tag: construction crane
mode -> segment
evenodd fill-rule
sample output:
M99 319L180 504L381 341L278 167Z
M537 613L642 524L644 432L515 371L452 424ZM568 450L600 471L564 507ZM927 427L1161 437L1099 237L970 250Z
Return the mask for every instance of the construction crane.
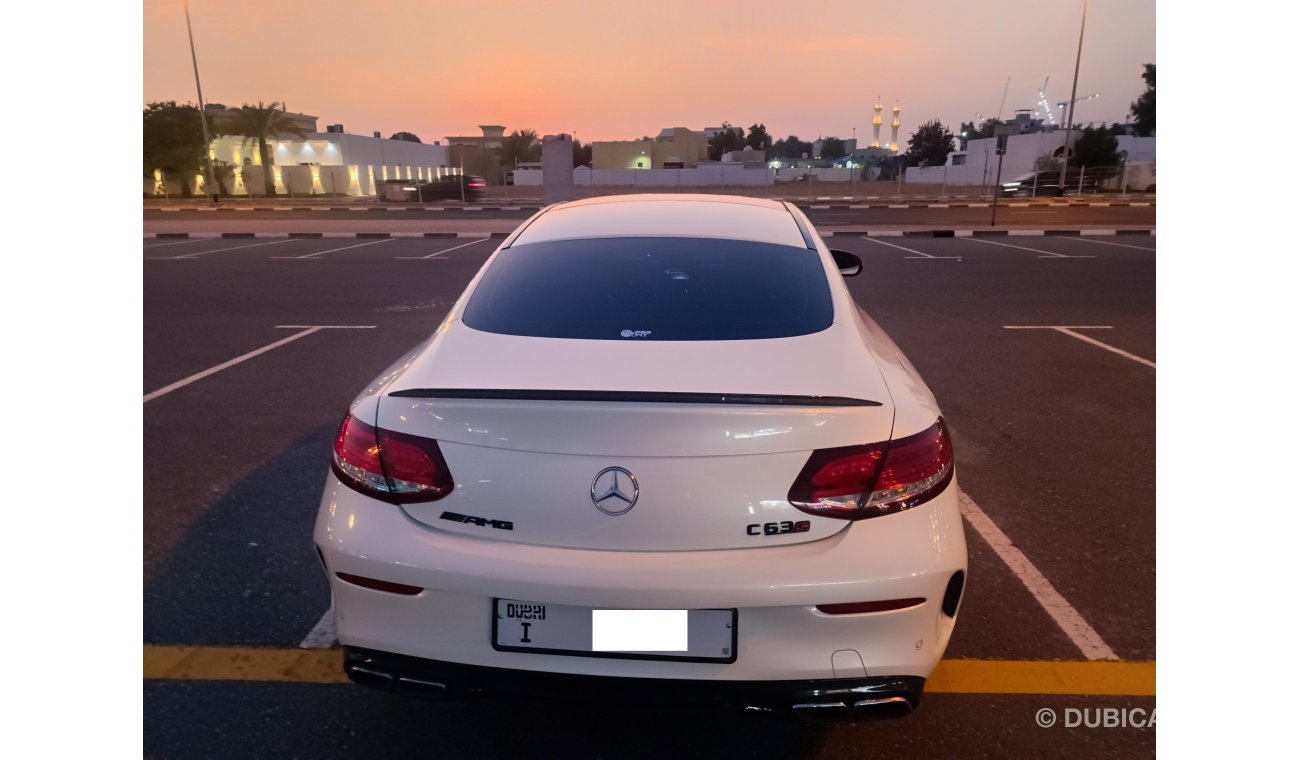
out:
M1066 118L1065 108L1069 105L1070 101L1062 101L1057 103L1057 107L1061 110L1060 120L1064 122ZM1100 96L1100 93L1095 93L1077 98L1072 102L1077 103L1089 100L1094 99Z
M1038 100L1036 106L1037 112L1041 113L1043 118L1052 125L1056 125L1056 119L1054 111L1047 100L1045 92L1047 85L1050 80L1050 76L1046 77L1043 85L1038 92Z

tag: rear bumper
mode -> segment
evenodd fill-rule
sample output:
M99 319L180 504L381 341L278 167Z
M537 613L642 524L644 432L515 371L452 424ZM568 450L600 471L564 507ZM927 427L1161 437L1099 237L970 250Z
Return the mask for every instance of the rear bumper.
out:
M529 697L570 702L700 703L752 707L790 713L812 720L865 720L906 716L918 705L926 679L914 676L882 676L866 678L806 680L734 681L612 677L539 672L470 665L412 657L361 648L344 647L344 666L349 678L360 685L426 699L457 699L485 694Z
M330 474L314 535L330 579L339 642L348 647L471 666L599 677L721 682L813 681L928 676L941 657L955 625L956 609L940 609L953 574L966 569L967 556L955 481L939 497L912 510L856 524L825 540L761 549L676 552L622 552L558 548L473 538L432 529L406 516L400 508L368 498L343 485ZM607 609L738 609L736 660L730 663L660 662L498 651L492 645L493 598ZM829 615L816 610L816 605L914 598L926 600L909 608L876 613ZM420 593L406 596L362 587L339 579L339 572L418 587Z

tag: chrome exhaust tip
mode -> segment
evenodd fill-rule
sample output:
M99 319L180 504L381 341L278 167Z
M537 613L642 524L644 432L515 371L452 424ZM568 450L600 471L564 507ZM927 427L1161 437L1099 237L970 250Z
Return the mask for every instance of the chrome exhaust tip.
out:
M444 683L402 676L397 678L396 691L402 695L434 700L442 699L446 695L447 687Z
M853 713L856 718L866 720L896 718L905 717L913 711L913 705L906 698L899 696L861 700L853 703Z
M395 679L391 673L364 666L351 665L346 668L346 673L353 682L363 686L385 690L391 690Z
M792 706L793 712L802 719L812 722L843 722L852 720L853 715L849 707L843 702L829 702L827 703L800 703Z

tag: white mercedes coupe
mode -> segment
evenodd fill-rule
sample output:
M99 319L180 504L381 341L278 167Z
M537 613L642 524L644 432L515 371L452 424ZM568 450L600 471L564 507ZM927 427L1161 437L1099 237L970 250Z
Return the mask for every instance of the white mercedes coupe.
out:
M329 580L346 673L356 683L430 699L495 691L558 698L720 702L833 721L893 717L912 711L950 639L962 596L967 562L951 439L934 396L895 344L855 303L842 279L862 270L860 258L828 249L806 216L790 203L719 195L634 195L597 198L548 206L523 224L490 256L433 335L387 370L353 402L338 431L314 535Z

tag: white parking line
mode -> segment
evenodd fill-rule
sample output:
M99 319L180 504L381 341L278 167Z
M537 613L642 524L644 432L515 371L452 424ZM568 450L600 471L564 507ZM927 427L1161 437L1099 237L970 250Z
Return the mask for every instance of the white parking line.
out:
M1079 613L1064 598L1011 540L983 511L976 503L963 493L959 497L959 508L966 520L981 536L1020 580L1043 608L1088 660L1118 660L1117 655Z
M319 251L301 256L291 257L270 257L274 259L316 259L324 254L357 248L382 243L390 242L395 239L390 237L364 243Z
M1017 326L1003 325L1004 329L1047 329L1056 331L1104 349L1155 369L1156 363L1138 356L1073 331L1081 329L1111 329L1111 326Z
M1039 258L1095 258L1095 256L1087 255L1067 255L1039 249L996 242L972 237L970 241L1004 247L1039 253Z
M189 239L179 240L171 242L162 243L151 245L144 245L143 249L148 249L152 248L187 244L197 242L205 239L199 238L191 238Z
M336 633L334 612L331 606L302 641L298 647L305 649L327 649L333 646L337 637Z
M908 252L918 254L917 256L909 256L904 258L909 259L916 259L920 258L942 260L961 260L961 257L956 257L948 256L942 257L930 255L923 252L875 239L863 236L864 240L887 246Z
M249 244L196 252L173 257L169 258L182 259L191 259L206 254L261 246L279 244L291 240L287 238L268 242Z
M1126 244L1123 244L1080 237L1079 239L1087 242L1100 244L1146 251L1151 252L1155 252L1156 248L1150 248Z
M489 238L480 238L467 243L455 246L454 247L438 251L430 255L418 257L395 257L395 258L407 260L420 260L433 259L451 251L463 248L481 242Z
M374 329L374 325L362 326L327 325L306 326L277 326L277 329L284 329L303 328L302 331L242 355L163 387L150 393L144 395L142 403L146 403L211 375L316 332L326 329Z

